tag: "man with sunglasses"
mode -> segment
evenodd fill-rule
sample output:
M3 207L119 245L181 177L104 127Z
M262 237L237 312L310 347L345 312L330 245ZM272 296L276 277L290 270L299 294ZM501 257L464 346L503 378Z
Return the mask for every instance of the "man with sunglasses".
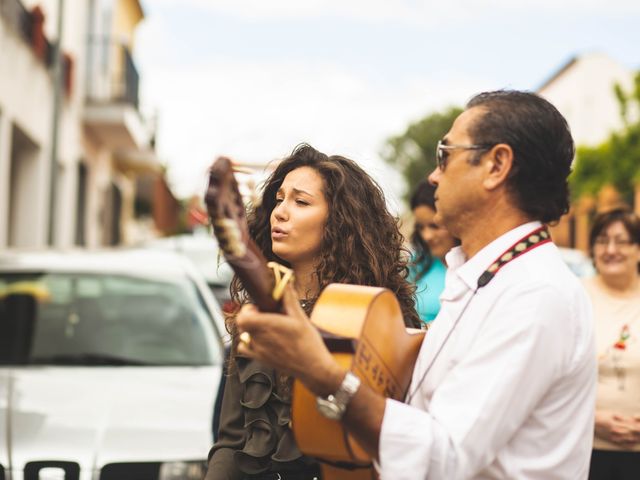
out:
M569 210L567 181L575 149L566 121L550 103L532 93L499 90L474 96L436 149L437 167L428 177L436 187L436 219L462 242L447 254L448 269L441 310L429 330L418 357L405 403L382 398L356 376L337 364L301 310L291 290L285 294L285 315L262 314L252 307L245 307L237 319L238 327L250 335L251 341L238 347L244 354L257 357L293 374L318 396L318 407L324 415L342 422L375 460L381 479L443 479L492 478L587 479L592 441L596 368L590 304L579 282L565 266L545 227Z

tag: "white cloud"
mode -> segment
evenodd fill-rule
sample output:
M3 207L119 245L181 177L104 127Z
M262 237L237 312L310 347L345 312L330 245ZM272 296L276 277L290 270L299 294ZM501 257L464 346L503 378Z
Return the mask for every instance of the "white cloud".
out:
M416 19L416 13L425 13L434 8L420 2L408 1L368 0L275 0L182 0L153 0L170 5L183 5L187 8L192 7L207 9L214 12L234 15L240 17L250 19L278 19L305 18L321 16L330 16L380 21L388 21L401 20L412 21Z
M573 14L577 12L596 14L627 14L640 12L640 3L636 0L546 0L451 0L445 3L433 0L260 0L148 0L160 3L207 9L213 12L228 14L251 20L262 19L293 19L329 16L377 22L398 22L408 24L433 25L443 22L472 20L482 16L489 16L498 9L506 11L529 11Z
M137 52L141 67L145 103L158 109L160 117L158 140L159 152L169 165L169 175L177 193L184 196L202 192L206 178L206 168L217 155L224 154L245 162L264 162L287 155L298 142L307 141L322 151L347 155L359 161L379 181L394 203L404 187L401 177L380 160L378 153L385 139L404 130L410 122L453 103L461 104L478 90L511 87L493 84L485 77L454 72L451 65L438 65L439 76L408 76L405 71L386 83L350 66L327 62L321 63L310 58L298 63L281 59L265 61L260 58L233 60L233 45L226 50L227 59L216 58L203 65L173 68L167 62L179 57L180 49L196 47L181 44L168 18L150 15L139 31ZM543 0L520 2L504 0L453 1L447 4L421 1L352 0L150 0L155 5L170 4L187 9L197 7L254 19L267 17L277 19L330 15L400 24L404 22L437 22L443 19L469 19L476 22L475 14L490 15L492 10L541 9L597 9L620 12L639 8L634 1L610 0L605 7L596 0ZM448 21L446 30L460 24Z
M379 159L378 152L386 137L403 131L409 122L452 103L462 103L483 84L481 79L467 79L437 84L428 79L414 78L397 86L384 88L373 85L365 78L331 64L267 63L220 62L206 66L180 70L146 71L145 78L151 79L143 86L148 101L160 108L159 152L168 161L170 177L179 195L184 196L201 192L207 167L217 155L227 155L244 162L263 163L287 155L297 143L305 141L327 153L345 154L357 160L379 181L394 203L403 188L401 178Z

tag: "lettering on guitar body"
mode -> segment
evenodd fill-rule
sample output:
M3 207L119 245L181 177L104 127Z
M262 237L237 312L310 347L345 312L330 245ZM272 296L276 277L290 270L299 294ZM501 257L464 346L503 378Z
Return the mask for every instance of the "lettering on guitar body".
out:
M358 347L355 354L354 366L361 378L372 388L386 397L397 399L400 394L400 386L390 370L367 337L362 337L358 343Z

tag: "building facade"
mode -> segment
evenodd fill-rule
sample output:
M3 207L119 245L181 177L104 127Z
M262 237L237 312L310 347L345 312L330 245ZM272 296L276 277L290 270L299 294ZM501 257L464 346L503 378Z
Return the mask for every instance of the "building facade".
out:
M617 83L624 91L629 92L634 88L634 72L605 54L597 52L574 57L561 67L537 90L539 94L554 104L568 121L576 144L582 146L596 146L607 140L611 133L620 130L624 127L617 98L613 88Z
M613 132L620 131L624 128L619 102L614 91L616 84L625 92L631 92L634 87L634 72L603 53L589 53L572 58L555 72L536 92L554 104L566 118L577 146L595 147L606 141ZM605 187L596 198L580 198L574 202L568 215L564 216L558 225L552 227L553 238L559 245L573 247L584 251L588 251L588 236L591 220L596 211L606 209L620 203L620 198L612 187ZM637 186L635 208L640 214L640 185ZM638 112L629 112L631 121L637 119Z
M9 73L0 76L0 247L89 246L115 245L134 242L140 234L142 220L136 207L152 201L146 189L138 187L151 179L161 179L162 173L154 148L154 125L141 115L138 99L138 74L132 55L135 28L145 16L138 0L0 0L0 71ZM57 38L61 38L60 57L56 55Z

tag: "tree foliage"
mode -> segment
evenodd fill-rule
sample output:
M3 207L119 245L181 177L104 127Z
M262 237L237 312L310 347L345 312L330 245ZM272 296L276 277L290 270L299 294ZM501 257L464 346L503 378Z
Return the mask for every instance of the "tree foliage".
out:
M408 186L408 192L405 196L407 199L417 183L432 171L435 167L435 151L437 143L449 130L454 120L463 110L457 107L452 107L445 111L432 114L410 125L403 134L388 139L381 154L383 159L401 172Z
M616 85L614 91L619 103L621 116L624 126L621 131L612 133L610 137L602 144L596 147L578 147L577 152L575 169L570 179L573 193L576 198L586 194L595 195L604 185L611 184L616 188L627 202L631 204L635 185L640 182L640 72L635 76L634 89L630 92L624 92L620 86Z

